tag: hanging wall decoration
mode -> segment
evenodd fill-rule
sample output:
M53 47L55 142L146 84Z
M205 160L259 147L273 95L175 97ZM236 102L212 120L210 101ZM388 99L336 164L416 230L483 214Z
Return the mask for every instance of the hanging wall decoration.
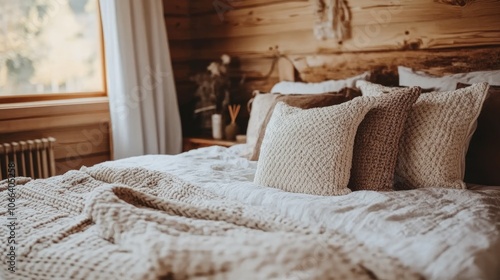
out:
M313 5L315 16L314 35L318 40L335 39L341 41L350 37L350 12L346 0L313 0Z

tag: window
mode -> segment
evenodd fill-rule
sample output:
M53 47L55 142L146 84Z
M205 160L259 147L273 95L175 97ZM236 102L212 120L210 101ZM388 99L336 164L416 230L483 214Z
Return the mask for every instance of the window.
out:
M0 0L0 65L0 98L7 97L43 96L49 94L57 94L61 96L77 96L83 93L99 93L104 96L105 87L102 38L98 0Z

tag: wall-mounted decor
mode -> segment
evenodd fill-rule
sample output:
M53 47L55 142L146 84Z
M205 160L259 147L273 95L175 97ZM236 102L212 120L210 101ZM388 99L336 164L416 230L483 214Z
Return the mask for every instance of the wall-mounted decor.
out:
M318 40L335 39L341 41L350 37L350 12L346 0L313 0L313 7L315 15L315 21L313 30L315 36Z

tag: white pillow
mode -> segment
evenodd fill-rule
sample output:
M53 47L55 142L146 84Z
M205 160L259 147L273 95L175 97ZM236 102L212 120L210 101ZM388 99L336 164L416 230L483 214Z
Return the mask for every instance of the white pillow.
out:
M356 88L358 88L361 92L363 97L364 96L379 96L383 94L386 94L398 88L393 87L389 87L374 83L373 83L366 81L360 80L356 82Z
M399 86L419 86L424 89L432 89L436 91L448 91L455 90L457 82L471 84L485 82L491 85L500 85L500 70L484 71L480 71L465 73L461 73L439 77L427 74L421 71L415 71L410 68L402 66L398 66L399 82Z
M347 87L354 87L357 80L369 80L370 76L370 72L365 72L361 74L356 76L341 80L329 80L317 83L311 83L295 82L283 81L275 84L271 90L272 93L291 94L318 94L332 92L337 92Z

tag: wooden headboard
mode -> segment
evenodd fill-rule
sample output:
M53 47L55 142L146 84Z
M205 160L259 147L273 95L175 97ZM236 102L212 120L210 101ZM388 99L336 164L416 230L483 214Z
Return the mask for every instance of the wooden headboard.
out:
M439 76L447 74L485 70L500 70L500 47L491 47L427 50L400 50L396 51L324 54L282 56L278 62L279 76L280 80L287 81L319 82L330 79L342 79L360 74L366 71L372 71L372 81L378 83L391 86L398 85L397 65L405 66Z

